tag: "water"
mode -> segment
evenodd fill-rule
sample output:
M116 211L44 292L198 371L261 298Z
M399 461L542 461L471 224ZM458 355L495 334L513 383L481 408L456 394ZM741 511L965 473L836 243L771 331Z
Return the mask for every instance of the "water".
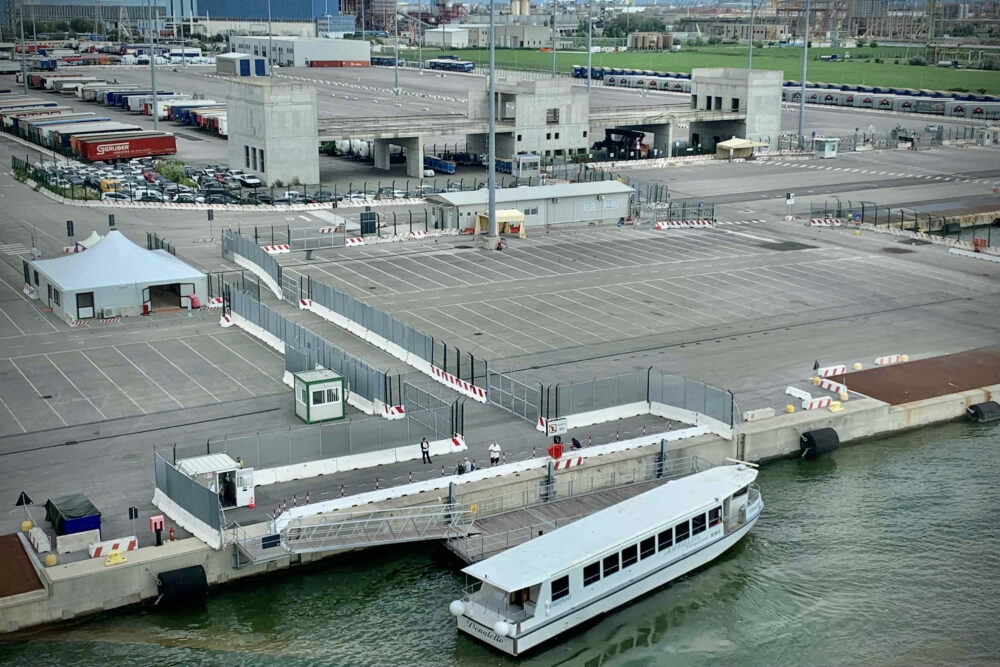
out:
M1000 467L1000 427L952 423L844 449L819 462L786 461L763 467L759 481L766 505L765 514L745 540L718 561L567 636L520 662L529 665L886 665L997 665L1000 648L1000 523L996 474ZM442 547L427 544L377 550L216 590L202 608L173 612L131 609L44 630L0 645L0 663L31 666L117 664L178 665L505 665L518 663L458 633L447 606L465 584L457 563Z

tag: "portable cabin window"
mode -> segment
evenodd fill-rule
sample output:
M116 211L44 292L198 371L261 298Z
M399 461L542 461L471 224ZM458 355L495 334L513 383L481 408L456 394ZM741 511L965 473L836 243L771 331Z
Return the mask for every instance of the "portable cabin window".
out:
M705 514L700 514L693 517L691 521L691 534L695 535L705 531L706 529L706 518Z
M709 527L714 526L721 522L722 507L717 507L710 509L708 515Z
M675 536L675 542L678 543L687 539L690 535L690 525L688 520L674 526Z
M621 554L622 558L621 567L623 569L635 564L638 560L638 550L637 545L632 545L622 550Z
M53 299L54 303L58 306L61 305L61 298L60 291L57 289L53 289Z
M322 404L339 402L339 388L331 388L312 391L312 405L322 405Z
M603 576L606 577L617 572L619 569L619 554L615 553L603 559Z
M567 575L557 579L552 582L552 602L566 597L569 595L569 576Z
M658 534L658 549L661 551L672 546L673 544L673 528L668 528Z
M652 536L641 541L640 546L640 559L645 559L655 554L656 550L656 536Z
M596 561L585 566L583 572L583 582L584 586L589 586L599 581L601 577L601 561Z

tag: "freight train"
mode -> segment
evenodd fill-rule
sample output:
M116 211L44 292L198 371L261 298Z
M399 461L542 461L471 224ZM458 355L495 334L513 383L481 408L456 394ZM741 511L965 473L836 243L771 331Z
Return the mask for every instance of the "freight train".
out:
M1000 96L914 89L853 85L841 85L807 82L806 102L819 105L917 113L950 117L993 120L1000 119ZM603 81L606 86L634 88L682 93L691 93L690 74L603 67L593 68L592 79ZM799 102L801 89L797 81L785 81L782 90L782 102ZM572 73L574 78L586 78L587 67L575 66Z

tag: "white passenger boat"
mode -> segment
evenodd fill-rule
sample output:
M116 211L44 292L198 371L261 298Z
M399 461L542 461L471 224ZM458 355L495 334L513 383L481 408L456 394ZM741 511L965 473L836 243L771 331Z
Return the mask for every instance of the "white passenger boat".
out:
M515 656L657 588L717 558L749 532L764 508L755 480L758 472L747 464L721 466L672 481L465 568L463 572L475 580L462 599L451 602L450 610L457 618L459 629L494 647Z

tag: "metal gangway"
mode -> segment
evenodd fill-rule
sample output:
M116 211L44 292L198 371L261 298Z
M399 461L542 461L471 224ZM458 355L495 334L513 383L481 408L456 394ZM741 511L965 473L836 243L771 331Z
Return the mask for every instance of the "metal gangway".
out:
M455 539L467 535L476 517L478 506L444 503L377 511L324 514L293 519L278 532L272 521L266 535L248 536L245 531L232 533L234 546L252 563L262 563L293 554L335 551L406 542ZM235 553L236 567L244 565L239 553Z

